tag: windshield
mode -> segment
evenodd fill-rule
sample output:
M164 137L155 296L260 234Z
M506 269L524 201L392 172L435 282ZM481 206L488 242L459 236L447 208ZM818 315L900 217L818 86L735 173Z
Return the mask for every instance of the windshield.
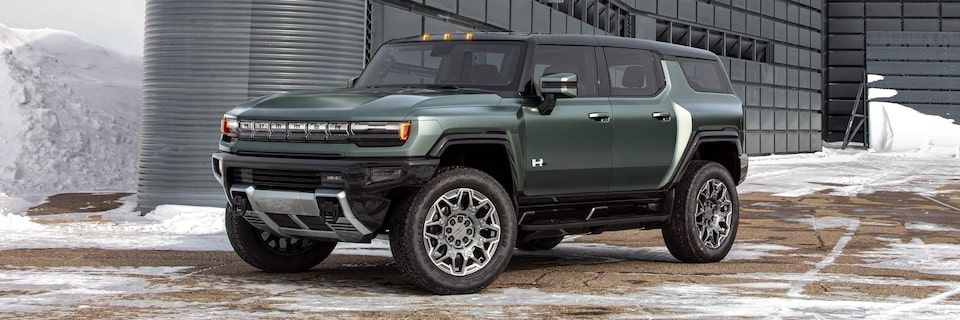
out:
M424 42L387 44L380 48L356 83L356 87L413 87L436 88L476 88L500 91L517 91L524 46L523 42L513 41L428 41Z

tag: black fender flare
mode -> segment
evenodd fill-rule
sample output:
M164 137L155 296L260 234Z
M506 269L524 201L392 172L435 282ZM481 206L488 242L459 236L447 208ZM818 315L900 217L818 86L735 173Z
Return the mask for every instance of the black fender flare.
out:
M446 150L453 146L464 145L499 145L503 147L509 159L507 159L510 169L510 176L513 193L512 197L514 202L519 191L518 178L518 169L516 163L516 158L509 138L506 132L499 131L494 132L449 134L444 135L436 141L427 154L428 158L440 158Z
M686 148L683 157L673 175L666 189L672 189L679 182L690 163L693 159L697 149L702 143L723 142L733 143L736 147L738 156L743 156L743 148L740 135L738 131L730 130L718 130L716 131L703 131L699 132L691 139ZM743 174L736 172L730 172L735 181L742 182ZM738 168L745 172L746 168Z

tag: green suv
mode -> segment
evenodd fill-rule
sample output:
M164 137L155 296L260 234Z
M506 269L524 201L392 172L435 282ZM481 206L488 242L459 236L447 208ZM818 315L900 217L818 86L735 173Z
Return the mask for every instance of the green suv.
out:
M225 113L218 153L213 154L212 167L229 200L225 221L229 238L237 254L248 264L268 272L298 272L310 269L325 259L339 242L369 242L377 236L387 237L398 268L412 283L437 294L475 293L492 283L506 267L515 250L548 250L558 245L565 235L632 229L660 229L671 255L684 262L715 262L724 258L733 244L738 228L739 206L736 187L746 176L748 160L742 149L742 107L718 58L708 51L639 39L585 35L466 34L426 35L390 41L382 46L359 78L350 81L348 88L325 91L282 93L256 98Z

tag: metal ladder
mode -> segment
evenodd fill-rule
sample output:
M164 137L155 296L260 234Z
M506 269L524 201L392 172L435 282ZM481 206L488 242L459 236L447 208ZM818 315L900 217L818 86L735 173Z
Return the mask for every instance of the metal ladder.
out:
M857 132L863 128L863 149L869 149L869 140L868 129L864 125L868 118L867 114L868 100L866 92L867 88L867 82L866 75L864 72L863 80L860 84L856 99L849 118L841 147L841 150L845 150ZM861 101L863 102L864 110L862 114L858 113L857 114ZM854 125L855 120L857 122L855 126Z

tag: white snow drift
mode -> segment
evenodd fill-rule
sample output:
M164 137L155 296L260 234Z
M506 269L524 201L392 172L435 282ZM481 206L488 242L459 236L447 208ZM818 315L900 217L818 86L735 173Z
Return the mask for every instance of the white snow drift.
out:
M880 152L924 152L953 155L960 158L960 125L955 124L954 120L932 115L923 114L911 108L893 103L877 101L869 101L869 117L870 145L871 149ZM896 94L896 90L880 88L870 88L868 92L868 99L877 99L890 97ZM869 74L868 81L873 82L883 80L882 76Z
M133 191L136 177L136 161L139 126L141 59L112 51L88 42L70 32L47 29L34 30L12 29L0 23L0 132L0 205L10 211L14 204L24 202L9 199L16 196L34 203L49 194L73 191Z

